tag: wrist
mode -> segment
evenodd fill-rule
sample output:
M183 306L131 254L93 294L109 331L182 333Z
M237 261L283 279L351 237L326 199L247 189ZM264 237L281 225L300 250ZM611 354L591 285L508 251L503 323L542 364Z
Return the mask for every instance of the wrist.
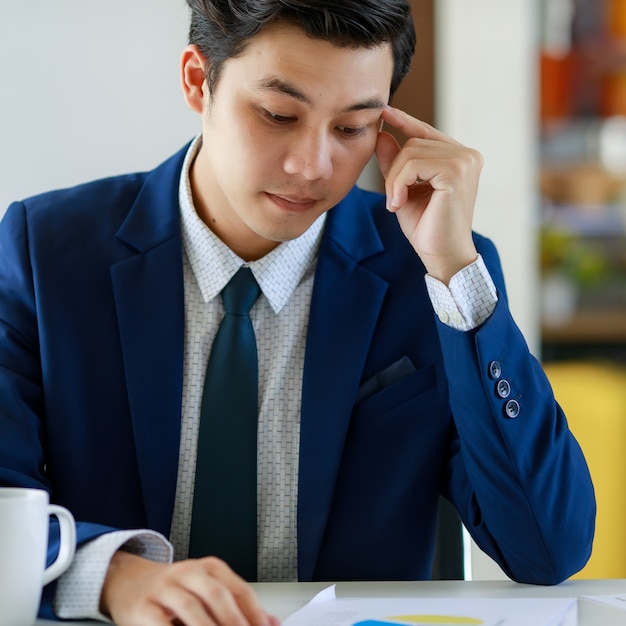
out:
M114 609L114 602L120 591L123 592L128 579L138 579L149 567L159 567L163 565L161 564L123 550L118 550L113 556L110 562L102 589L100 600L100 609L101 613L111 619Z
M478 254L474 247L473 251L447 258L440 258L422 259L427 271L428 275L448 286L451 280L457 273L476 262Z

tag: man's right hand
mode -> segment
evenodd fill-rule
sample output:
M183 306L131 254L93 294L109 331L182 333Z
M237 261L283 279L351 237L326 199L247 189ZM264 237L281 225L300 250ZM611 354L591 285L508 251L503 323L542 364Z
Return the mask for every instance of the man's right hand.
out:
M101 612L111 618L117 626L170 626L174 625L195 626L278 626L280 620L264 612L252 587L232 570L226 563L215 557L188 560L169 564L157 563L129 553L118 551L111 561L101 595Z

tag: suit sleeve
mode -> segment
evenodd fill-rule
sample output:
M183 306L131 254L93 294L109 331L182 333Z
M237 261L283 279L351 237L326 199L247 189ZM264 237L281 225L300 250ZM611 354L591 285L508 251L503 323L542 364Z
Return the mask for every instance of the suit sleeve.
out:
M37 319L38 307L29 250L28 227L24 208L19 202L10 206L0 224L0 434L0 486L15 486L48 490L54 502L54 494L46 473L45 442L46 425L45 402ZM114 529L108 527L77 522L77 546ZM58 551L58 525L52 518L49 530L48 561L52 560ZM51 583L43 593L41 614L52 618L50 603L55 583Z
M498 302L492 315L477 329L467 332L457 331L438 322L438 326L456 431L449 464L447 496L455 505L466 527L480 548L489 554L514 581L538 584L557 584L585 566L591 552L595 521L595 498L590 476L582 451L568 427L566 417L554 397L549 383L540 364L532 355L509 310L497 252L490 242L482 240L479 247L498 290Z

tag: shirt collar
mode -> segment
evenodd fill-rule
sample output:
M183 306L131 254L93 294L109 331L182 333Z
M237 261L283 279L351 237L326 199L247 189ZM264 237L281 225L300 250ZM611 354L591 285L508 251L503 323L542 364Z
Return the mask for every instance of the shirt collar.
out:
M325 212L300 237L280 244L268 254L256 261L247 263L237 255L208 228L198 215L194 207L189 175L191 166L202 144L202 138L199 134L190 145L183 164L179 188L179 199L182 237L184 249L205 302L210 301L218 295L240 267L245 264L250 267L262 291L276 315L281 311L306 273L316 261L326 217Z

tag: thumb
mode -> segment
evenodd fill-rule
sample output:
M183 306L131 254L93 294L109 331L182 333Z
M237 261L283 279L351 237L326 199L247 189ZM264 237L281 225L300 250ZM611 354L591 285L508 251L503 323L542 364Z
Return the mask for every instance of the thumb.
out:
M375 152L379 167L385 179L386 179L393 161L401 149L400 146L396 140L389 132L381 131L378 136Z

